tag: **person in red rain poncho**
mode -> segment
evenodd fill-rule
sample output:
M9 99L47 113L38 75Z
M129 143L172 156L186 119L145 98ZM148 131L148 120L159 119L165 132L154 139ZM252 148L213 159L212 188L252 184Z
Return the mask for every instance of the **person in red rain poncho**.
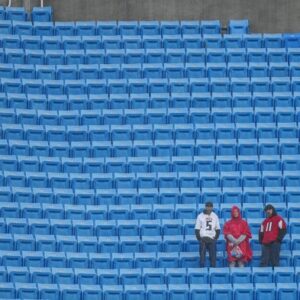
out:
M226 242L226 249L228 256L229 267L236 267L234 266L242 267L248 262L252 259L252 249L251 251L249 240L252 236L247 222L242 219L240 210L237 206L233 206L231 210L231 220L227 221L224 225L223 231Z

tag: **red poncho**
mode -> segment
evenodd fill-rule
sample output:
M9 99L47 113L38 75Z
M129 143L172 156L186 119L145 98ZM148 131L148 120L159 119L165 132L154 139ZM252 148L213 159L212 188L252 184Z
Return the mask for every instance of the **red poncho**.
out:
M247 222L241 218L240 208L233 206L231 212L231 220L227 221L224 225L223 233L225 237L226 241L226 249L228 256L228 261L231 262L239 260L246 262L250 261L252 258L252 251L250 245L249 240L252 236ZM240 248L243 254L242 258L239 259L231 255L231 250L233 249L234 245L227 239L227 235L228 235L231 234L234 238L238 238L242 235L246 235L246 239L242 242L239 245ZM233 213L236 209L237 210L239 214L237 218L233 218Z

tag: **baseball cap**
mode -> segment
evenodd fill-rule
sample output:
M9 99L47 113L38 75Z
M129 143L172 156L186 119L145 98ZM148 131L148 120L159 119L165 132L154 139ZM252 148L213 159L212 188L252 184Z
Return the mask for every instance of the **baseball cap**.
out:
M213 207L213 203L209 201L205 203L205 207Z

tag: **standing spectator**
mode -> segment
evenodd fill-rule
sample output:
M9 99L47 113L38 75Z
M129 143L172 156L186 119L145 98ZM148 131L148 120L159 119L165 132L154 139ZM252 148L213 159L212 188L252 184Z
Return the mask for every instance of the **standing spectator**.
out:
M226 241L226 248L229 265L231 267L236 267L234 266L242 267L252 259L252 251L250 246L249 239L252 237L248 223L242 219L240 210L237 206L233 206L231 210L231 220L227 221L224 225L223 233Z
M217 215L213 211L213 206L212 202L208 202L205 204L205 208L203 212L199 214L196 221L195 230L196 237L199 242L200 262L200 267L204 267L205 263L206 252L207 250L209 254L210 264L211 267L216 267L216 242L219 237L220 233L220 228L219 219Z
M260 266L262 267L273 266L271 267L279 266L280 254L281 243L286 233L286 224L282 217L278 215L274 207L270 203L265 208L267 218L263 222L260 229L259 236L259 241L262 245L262 254Z

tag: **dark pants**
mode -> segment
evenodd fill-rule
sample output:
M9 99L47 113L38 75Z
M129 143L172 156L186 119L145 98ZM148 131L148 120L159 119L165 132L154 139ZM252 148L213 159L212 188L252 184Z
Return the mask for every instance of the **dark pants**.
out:
M199 246L200 246L199 250L200 254L200 267L204 267L205 265L206 252L207 250L209 254L210 266L211 267L216 267L216 241L212 239L209 241L201 241Z
M263 244L262 247L262 253L260 266L263 267L267 267L269 266L274 267L279 266L280 256L280 252L281 244L277 242L272 242L274 243L267 244Z

